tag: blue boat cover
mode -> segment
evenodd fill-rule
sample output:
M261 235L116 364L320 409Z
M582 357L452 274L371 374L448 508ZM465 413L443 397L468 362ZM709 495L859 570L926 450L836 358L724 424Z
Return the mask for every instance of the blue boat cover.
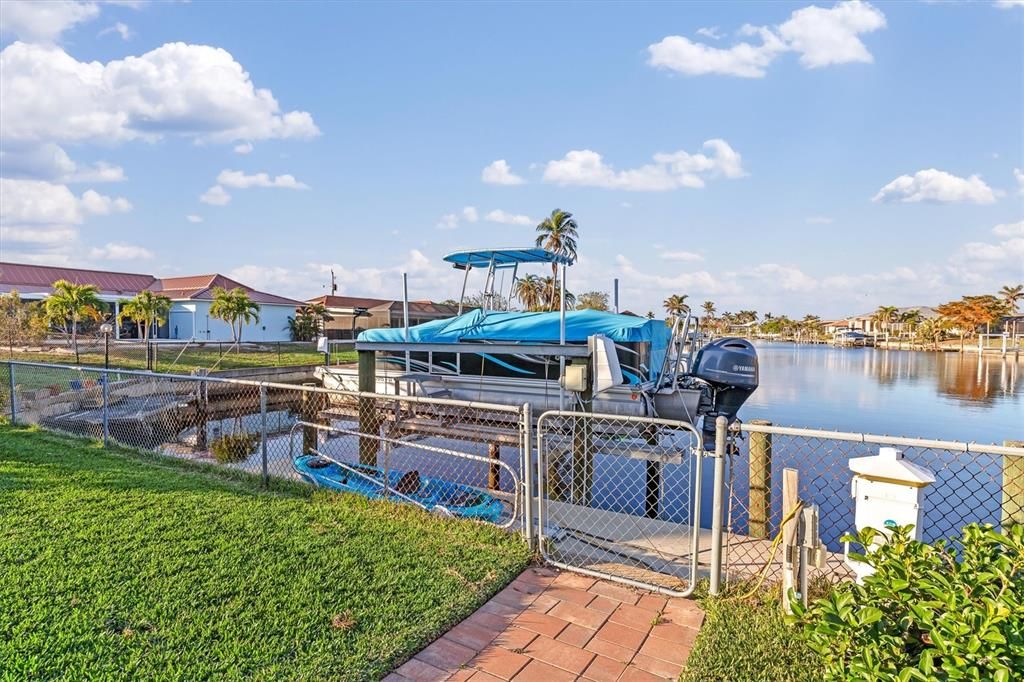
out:
M431 344L447 344L478 341L517 343L558 343L560 335L560 312L484 312L477 309L456 317L428 322L410 327L408 337L410 343ZM566 311L566 342L586 342L591 335L602 334L617 343L650 343L650 361L653 374L660 368L670 337L670 330L664 321L594 310ZM402 343L406 341L404 327L368 329L358 335L357 342L384 343Z

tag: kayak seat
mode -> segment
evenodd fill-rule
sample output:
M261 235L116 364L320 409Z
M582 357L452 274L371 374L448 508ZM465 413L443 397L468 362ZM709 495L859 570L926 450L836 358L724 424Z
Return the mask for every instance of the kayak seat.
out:
M406 495L410 495L418 492L421 484L420 475L417 470L410 470L401 476L395 485L396 492Z

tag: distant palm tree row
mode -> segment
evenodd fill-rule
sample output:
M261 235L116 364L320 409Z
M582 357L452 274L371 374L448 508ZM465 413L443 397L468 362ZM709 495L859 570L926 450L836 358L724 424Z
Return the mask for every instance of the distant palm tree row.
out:
M68 334L78 362L79 358L78 335L80 323L87 320L100 321L106 319L108 307L100 298L98 288L93 285L72 283L66 280L58 280L52 284L53 292L45 301L43 308L46 321ZM259 321L260 305L252 301L245 290L237 287L229 291L217 286L212 292L210 315L229 324L234 342L239 342L245 324ZM154 327L166 323L171 307L171 300L167 296L147 290L120 304L119 321L129 320L138 324L143 340L148 339Z

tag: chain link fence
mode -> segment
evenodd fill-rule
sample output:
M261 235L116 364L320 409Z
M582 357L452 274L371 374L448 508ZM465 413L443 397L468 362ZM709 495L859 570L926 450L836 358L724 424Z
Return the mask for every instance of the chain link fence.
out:
M51 342L29 346L4 345L3 350L8 360L24 362L39 362L173 373L186 373L198 368L214 371L256 367L312 366L327 364L328 355L318 350L315 342L252 342L210 341L126 340L106 339L101 336L84 336L78 339L77 349L69 342ZM350 343L331 346L330 364L354 362L355 354Z
M934 471L936 481L924 491L922 535L926 542L957 535L968 523L1024 523L1024 448L993 446L791 428L753 422L735 426L726 445L724 429L714 453L703 450L699 433L690 424L648 418L552 411L536 419L529 408L417 396L414 382L389 395L212 377L201 371L190 375L37 363L0 363L0 406L12 421L248 472L264 479L298 480L376 498L391 498L443 514L473 518L520 530L531 543L539 532L542 556L557 565L675 594L689 594L699 577L709 575L714 587L723 565L725 580L740 581L763 572L773 581L781 576L779 556L771 547L782 526L784 470L797 471L796 498L818 508L825 563L813 573L819 580L849 579L841 537L855 528L849 459L877 454L882 445L903 449L907 460Z
M724 563L726 578L740 580L761 570L770 553L770 544L783 527L783 471L789 469L797 470L797 496L805 505L817 505L819 513L818 533L826 551L824 564L812 572L817 578L835 582L853 576L843 560L842 536L855 530L855 504L851 488L853 476L848 460L879 454L879 447L894 447L902 451L907 461L934 471L936 480L923 493L921 539L927 542L958 536L965 524L986 523L999 527L1011 522L1024 523L1024 448L813 430L775 426L765 422L750 422L733 428L733 446L728 453L726 484L728 491ZM768 577L778 578L782 572L777 562Z
M538 489L541 550L545 559L557 565L677 595L687 595L692 591L698 569L701 535L699 518L703 455L700 435L687 423L664 420L553 411L543 414L538 421ZM710 525L710 512L705 520Z
M478 518L504 526L523 525L524 482L521 455L529 441L527 408L407 396L391 396L220 378L31 363L5 363L0 402L13 421L176 457L237 469L263 477L305 481L336 490L356 492L371 497L391 497L443 513Z

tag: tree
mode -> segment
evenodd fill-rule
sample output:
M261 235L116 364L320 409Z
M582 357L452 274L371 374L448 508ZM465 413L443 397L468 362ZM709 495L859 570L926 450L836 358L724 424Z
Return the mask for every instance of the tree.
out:
M589 309L603 311L609 311L609 293L598 291L588 291L580 294L576 299L576 310L582 310Z
M527 275L516 280L514 291L515 295L527 311L534 311L539 309L543 294L542 289L544 285L540 277L536 275Z
M548 311L561 310L561 284L556 277L550 276L541 279L541 300L538 309ZM576 297L570 292L566 290L565 303L566 309L570 309L575 305Z
M716 311L715 304L711 301L705 301L701 306L703 311L705 315L709 320L714 319Z
M260 305L250 300L247 292L239 286L228 291L221 287L215 287L213 291L213 300L210 306L210 315L229 324L232 332L233 341L237 343L241 342L242 329L245 324L259 321L259 315Z
M59 324L66 333L70 322L71 345L74 349L77 364L80 359L77 341L79 323L84 319L101 320L104 306L98 296L98 288L92 285L78 285L62 279L53 283L54 292L45 301L46 317L51 324Z
M647 319L651 320L655 319L655 313L652 311L648 311L646 315Z
M1008 314L1016 314L1019 301L1024 300L1024 285L1018 285L1012 286L1006 285L1001 288L998 295L1005 301L1009 308Z
M138 323L141 330L143 340L148 339L150 331L154 323L163 324L167 319L171 306L171 300L167 297L147 290L141 292L131 299L122 303L120 315L121 319L129 319Z
M0 294L0 339L6 342L12 353L14 345L23 345L42 341L46 335L46 320L40 305L34 302L27 303L22 301L17 290L13 290L8 294Z
M872 316L872 320L878 323L878 324L884 331L888 331L889 325L897 319L898 308L891 306L879 306L875 313Z
M962 351L965 337L972 337L977 331L978 327L991 324L1007 313L1010 305L1006 300L1000 299L992 295L982 295L980 296L964 296L958 301L952 301L941 305L936 308L937 312L959 330L960 342L960 347Z
M313 303L300 307L294 317L289 317L286 328L290 333L292 340L297 341L311 341L323 333L326 322L333 319L323 304Z
M684 311L689 311L689 306L685 302L689 295L684 294L674 294L663 300L663 306L667 314L666 325L673 326L677 318L682 315Z
M575 261L577 257L578 224L570 213L557 208L536 227L536 246L541 247L550 252L566 257L571 261ZM556 263L552 263L552 273L551 282L557 281L558 268ZM555 299L554 286L551 284L550 298Z

